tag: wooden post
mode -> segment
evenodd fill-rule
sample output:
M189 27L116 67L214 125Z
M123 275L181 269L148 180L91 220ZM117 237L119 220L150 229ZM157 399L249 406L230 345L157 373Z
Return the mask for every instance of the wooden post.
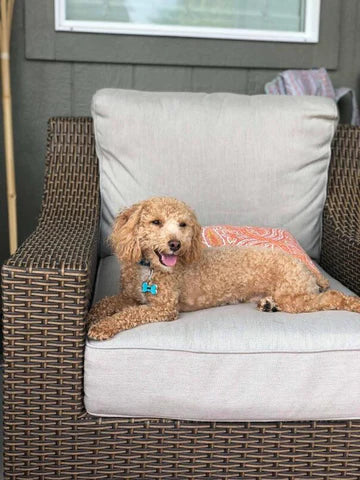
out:
M13 254L17 248L17 222L16 199L15 171L14 160L13 128L12 119L11 85L10 78L10 42L12 18L14 5L14 0L1 0L0 7L1 7L0 32L0 58L2 86L2 99L3 113L4 135L5 157L6 176L8 211L9 238L10 254Z

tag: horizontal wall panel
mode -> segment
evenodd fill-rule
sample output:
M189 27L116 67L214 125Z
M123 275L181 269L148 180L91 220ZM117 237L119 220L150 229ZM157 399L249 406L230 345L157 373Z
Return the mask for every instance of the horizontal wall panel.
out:
M138 90L159 91L187 91L191 90L191 68L187 67L161 66L155 66L151 65L147 66L143 65L134 66L134 73L133 88Z
M229 92L247 94L248 74L248 70L244 69L225 68L194 67L192 74L192 90L202 92Z
M101 64L89 63L74 63L73 69L72 104L72 109L71 114L75 116L89 116L91 113L91 101L92 97L96 91L102 88L115 88L132 89L132 79L133 67L128 65Z
M51 0L33 0L29 1L24 1L25 15L25 45L26 57L41 60L55 60L55 43L56 37L55 33L54 2Z

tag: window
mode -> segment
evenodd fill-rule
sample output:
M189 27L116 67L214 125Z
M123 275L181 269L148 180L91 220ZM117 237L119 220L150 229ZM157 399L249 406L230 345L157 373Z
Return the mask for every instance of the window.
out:
M314 43L318 42L320 9L320 0L153 0L55 0L55 17L56 30L78 32L110 33L142 35L172 36L273 41L288 42L305 42Z

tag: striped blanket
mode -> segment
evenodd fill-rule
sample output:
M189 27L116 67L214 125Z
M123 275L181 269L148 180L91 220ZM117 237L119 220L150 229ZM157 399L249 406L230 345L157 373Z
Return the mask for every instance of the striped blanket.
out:
M319 69L303 70L287 70L281 73L273 80L265 85L265 93L269 94L288 95L310 95L325 96L333 99L337 102L345 95L352 92L352 116L351 123L354 125L360 125L359 111L354 90L344 87L335 89L332 84L331 80L325 68Z

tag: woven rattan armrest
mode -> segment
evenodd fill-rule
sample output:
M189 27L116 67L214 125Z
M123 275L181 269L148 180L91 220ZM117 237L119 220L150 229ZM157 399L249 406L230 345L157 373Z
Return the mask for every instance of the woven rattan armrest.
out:
M99 195L98 168L93 135L92 122L90 118L58 118L48 120L48 132L44 187L41 212L37 227L6 263L5 269L20 267L30 270L36 269L65 270L85 270L89 268L88 261L92 258L97 239L99 220Z
M332 160L330 165L327 198L323 218L323 235L321 257L320 263L325 270L357 294L360 295L360 127L339 126L333 142L332 155Z
M21 413L30 404L44 413L56 407L58 414L67 410L73 415L83 411L82 396L83 357L85 337L85 318L89 303L97 262L97 247L99 214L98 168L94 145L91 118L58 118L49 120L48 129L48 143L43 200L41 213L37 228L2 268L4 350L5 364L5 379L4 383L5 417ZM19 379L15 385L12 381L13 377Z

